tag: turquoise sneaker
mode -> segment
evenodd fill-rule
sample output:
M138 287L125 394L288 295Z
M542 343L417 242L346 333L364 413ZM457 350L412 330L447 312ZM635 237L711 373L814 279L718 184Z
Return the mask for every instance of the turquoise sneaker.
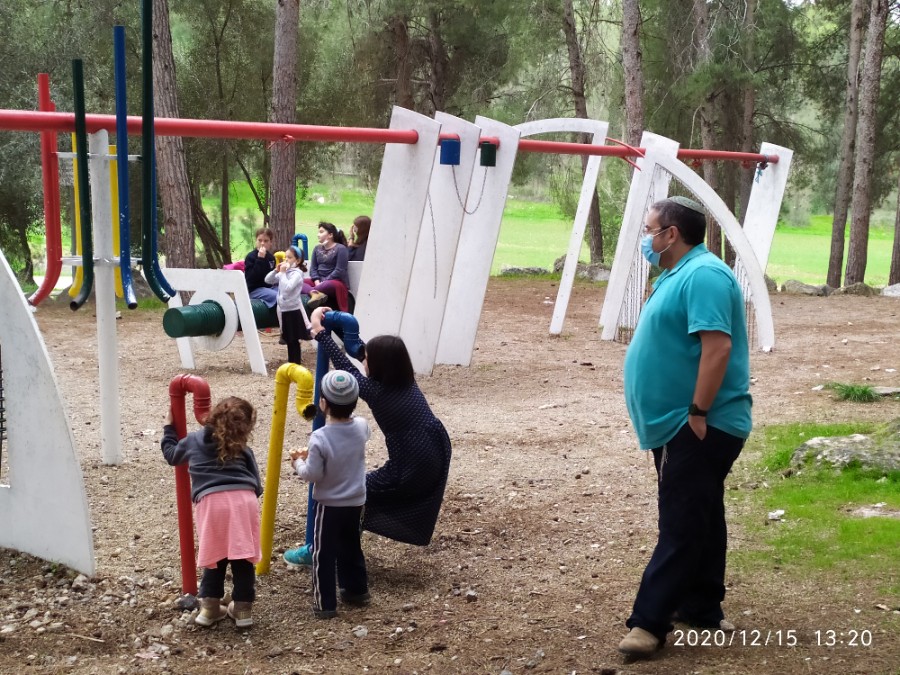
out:
M307 544L293 549L286 550L283 555L283 558L288 567L294 568L301 567L310 567L312 564L312 551L311 546Z

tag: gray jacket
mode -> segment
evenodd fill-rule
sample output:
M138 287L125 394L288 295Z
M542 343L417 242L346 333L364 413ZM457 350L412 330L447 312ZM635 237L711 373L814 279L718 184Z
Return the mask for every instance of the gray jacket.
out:
M191 483L192 502L196 503L209 493L234 490L253 489L258 498L263 492L257 464L253 453L249 448L245 448L240 456L223 464L218 460L218 449L210 427L190 433L179 441L174 425L164 426L161 448L165 459L170 465L175 466L187 462Z

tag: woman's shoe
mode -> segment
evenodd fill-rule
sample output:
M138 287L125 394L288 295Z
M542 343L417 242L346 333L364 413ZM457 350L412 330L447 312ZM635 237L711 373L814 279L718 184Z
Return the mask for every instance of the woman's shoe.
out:
M318 308L327 304L328 300L328 296L325 294L314 290L310 295L310 298L306 305L307 312L310 312Z
M199 599L200 607L200 611L194 620L196 624L205 627L209 627L225 618L227 615L226 609L222 606L220 598L209 598L205 597Z

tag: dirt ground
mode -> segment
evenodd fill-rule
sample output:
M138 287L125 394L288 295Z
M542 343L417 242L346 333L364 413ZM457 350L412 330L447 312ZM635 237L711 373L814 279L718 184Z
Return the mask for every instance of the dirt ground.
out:
M596 326L604 290L588 283L576 285L562 337L547 335L556 283L530 279L491 280L471 368L439 366L419 383L453 439L454 455L444 508L430 547L409 547L368 534L364 537L373 601L367 609L343 608L331 622L312 619L309 572L286 570L279 553L303 540L307 489L282 466L271 574L259 578L253 629L238 632L230 621L202 630L174 606L181 589L173 474L158 450L170 379L182 371L175 345L162 331L161 312L124 312L118 327L124 464L107 467L101 459L95 319L90 305L75 314L63 306L41 306L36 316L51 355L74 431L95 528L96 575L90 579L26 555L0 549L0 672L57 673L744 673L900 673L900 616L876 606L900 607L866 583L797 575L775 564L763 575L730 571L725 612L740 628L730 646L668 646L651 661L626 663L616 650L642 571L655 542L655 473L645 454L638 451L623 402L621 367L625 346L601 341ZM756 425L801 421L886 420L900 416L900 403L840 404L811 388L829 381L897 386L900 366L898 299L845 297L814 298L772 295L778 348L773 353L752 355ZM260 422L252 444L264 471L274 390L273 380L250 373L240 335L226 351L197 353L198 373L209 382L214 399L234 393L258 405ZM764 545L745 536L744 525L763 518L741 494L759 482L747 452L729 479L728 516L733 550ZM816 646L815 631L871 631L871 646ZM274 333L261 336L271 372L287 358ZM285 445L303 446L310 426L291 412ZM385 458L382 435L375 431L368 459L373 467ZM304 346L304 365L315 370L315 348ZM785 645L792 630L797 646Z

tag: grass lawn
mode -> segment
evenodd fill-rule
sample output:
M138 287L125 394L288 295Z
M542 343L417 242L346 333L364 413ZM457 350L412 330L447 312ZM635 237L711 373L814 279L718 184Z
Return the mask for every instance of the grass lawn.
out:
M551 268L554 260L566 252L572 223L564 218L556 207L549 203L511 199L507 201L492 270L495 275L504 266ZM825 283L830 247L831 216L813 216L808 226L802 228L783 226L777 227L766 273L780 283L792 279L813 284ZM306 234L311 245L316 244L316 224L323 220L332 222L347 231L354 217L361 214L371 214L375 194L354 187L349 179L330 185L317 184L312 186L305 201L297 206L297 231ZM242 257L252 248L253 232L259 222L257 209L248 188L242 184L236 184L232 189L232 225L235 257ZM893 233L891 226L873 225L870 232L866 281L871 285L886 285L888 277ZM218 220L218 201L204 199L204 204L214 222ZM582 247L582 259L587 260L587 245Z
M895 597L900 591L897 576L886 571L896 568L897 543L900 539L900 520L889 517L863 517L853 512L860 508L881 504L886 511L900 510L900 471L886 472L852 467L839 470L809 466L784 478L783 472L789 466L793 451L805 441L818 436L839 436L883 431L872 424L851 423L839 425L792 424L770 426L754 432L747 444L746 453L759 453L758 471L767 488L745 493L755 506L754 512L761 513L784 510L783 520L746 519L754 543L750 548L734 552L734 561L741 567L752 569L776 567L789 570L799 577L809 577L824 573L842 578L867 579L886 597Z

